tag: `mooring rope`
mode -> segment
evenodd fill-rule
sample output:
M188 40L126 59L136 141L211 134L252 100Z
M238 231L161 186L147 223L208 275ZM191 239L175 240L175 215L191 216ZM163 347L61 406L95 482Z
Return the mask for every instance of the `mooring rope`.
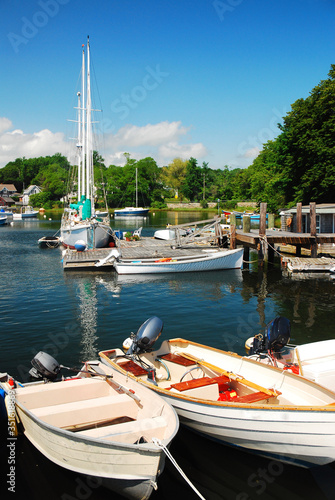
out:
M162 449L175 467L189 485L202 500L206 500L191 482L183 471L177 463L166 446L162 444L160 440L156 438L152 438L153 443L158 447Z

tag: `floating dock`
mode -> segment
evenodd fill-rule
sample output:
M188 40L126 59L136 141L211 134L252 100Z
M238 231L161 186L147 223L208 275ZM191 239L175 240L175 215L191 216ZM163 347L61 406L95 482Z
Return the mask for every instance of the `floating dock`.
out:
M282 260L283 265L287 267L287 270L293 273L297 272L299 273L303 272L312 273L316 273L335 272L335 259L326 257L313 258L293 257L283 257Z

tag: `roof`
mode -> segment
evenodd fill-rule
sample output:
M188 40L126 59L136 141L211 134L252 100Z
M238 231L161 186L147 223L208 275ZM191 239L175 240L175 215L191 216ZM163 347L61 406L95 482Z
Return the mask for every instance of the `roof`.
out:
M36 189L40 191L42 190L39 186L35 185L31 185L26 189L24 190L23 195L29 195L30 192L36 188Z
M0 191L1 191L5 188L9 191L13 192L17 192L17 190L14 184L0 184Z
M335 213L335 203L324 203L322 204L316 204L316 213L319 214L324 214L331 213L329 214ZM296 207L292 207L291 209L282 211L286 214L295 214L297 213L297 209ZM310 205L303 205L302 208L302 212L303 214L310 213Z

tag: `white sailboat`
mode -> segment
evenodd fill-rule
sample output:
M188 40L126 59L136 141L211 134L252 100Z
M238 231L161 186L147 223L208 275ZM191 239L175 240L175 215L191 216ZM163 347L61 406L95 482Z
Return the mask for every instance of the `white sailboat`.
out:
M122 209L115 210L114 212L114 216L125 216L129 217L134 216L141 216L143 217L147 215L149 211L149 209L140 207L138 207L138 172L136 167L136 185L135 194L136 196L135 207L126 207Z
M78 202L65 209L62 217L60 233L60 239L63 245L71 248L75 248L77 243L86 248L99 248L106 247L109 241L110 233L109 215L102 217L95 212L94 201L94 181L93 158L92 133L92 111L90 77L90 54L89 37L87 43L87 73L85 78L85 50L82 51L82 91L77 93L78 97L78 133L77 152L78 174Z

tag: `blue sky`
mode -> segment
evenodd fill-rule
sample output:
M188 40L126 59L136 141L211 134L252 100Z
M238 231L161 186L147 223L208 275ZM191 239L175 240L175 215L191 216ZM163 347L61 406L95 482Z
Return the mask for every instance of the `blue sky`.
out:
M249 166L266 141L278 135L277 125L295 100L307 97L312 88L327 77L331 64L335 62L335 0L144 0L140 2L133 0L25 0L1 0L0 103L0 167L18 157L44 156L60 152L70 157L73 151L74 124L67 119L74 119L81 64L81 47L90 35L92 62L94 105L103 112L98 114L99 150L107 164L124 165L123 152L129 152L133 158L153 157L161 167L176 157L195 157L200 165L204 160L212 168Z

